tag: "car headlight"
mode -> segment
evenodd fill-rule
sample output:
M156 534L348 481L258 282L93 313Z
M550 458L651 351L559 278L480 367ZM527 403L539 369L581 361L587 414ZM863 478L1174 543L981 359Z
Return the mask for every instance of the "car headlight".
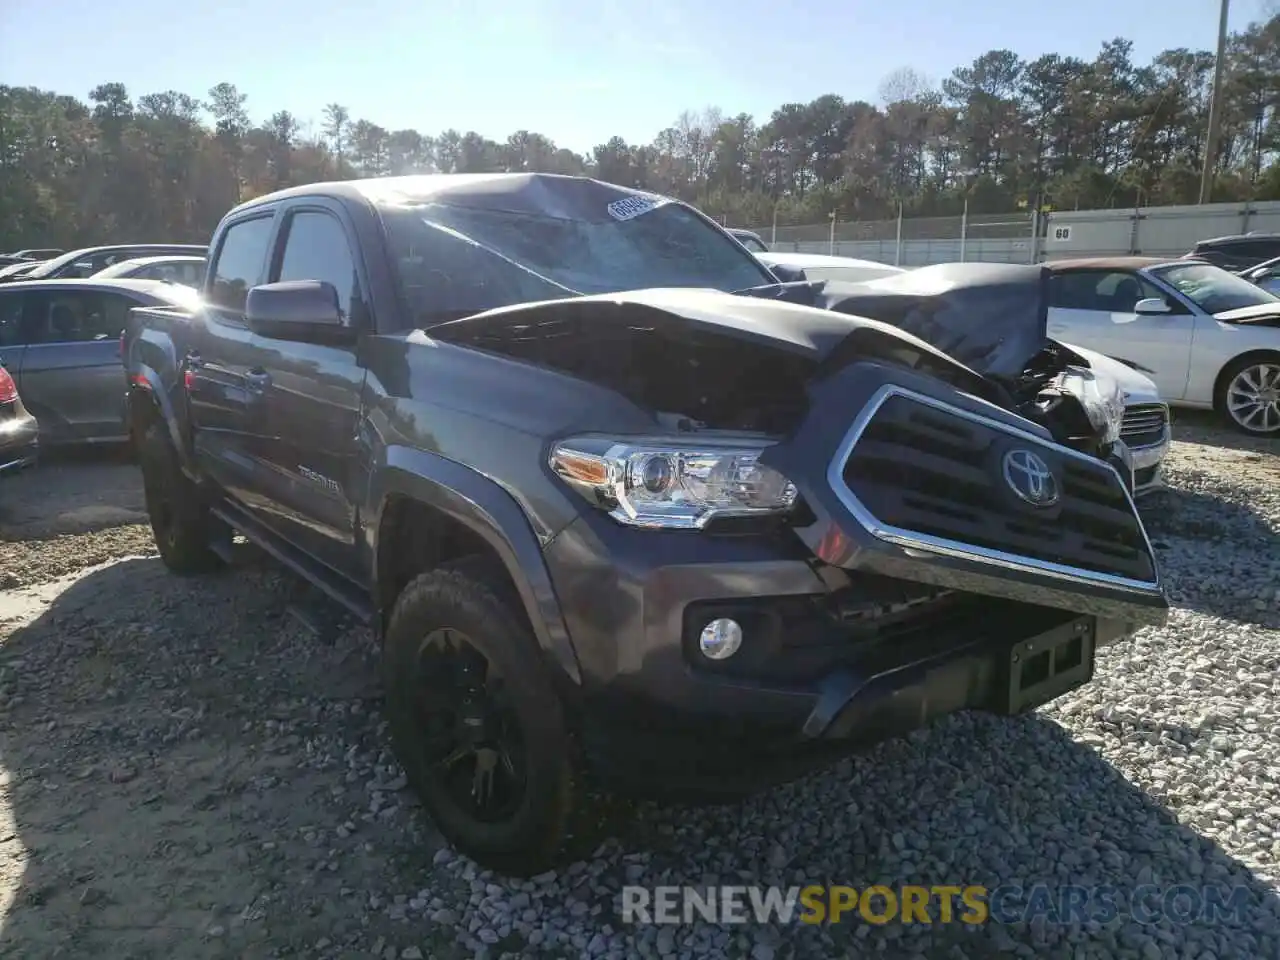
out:
M1060 385L1064 392L1071 394L1079 401L1091 424L1100 434L1103 442L1109 444L1118 440L1125 409L1124 392L1119 382L1110 377L1102 376L1090 369L1070 367L1061 376Z
M570 486L621 523L632 526L674 529L700 529L715 518L781 514L792 508L798 496L795 486L778 472L757 462L767 443L754 444L749 442L683 444L677 441L649 440L625 441L614 438L581 437L556 443L549 457L551 469Z

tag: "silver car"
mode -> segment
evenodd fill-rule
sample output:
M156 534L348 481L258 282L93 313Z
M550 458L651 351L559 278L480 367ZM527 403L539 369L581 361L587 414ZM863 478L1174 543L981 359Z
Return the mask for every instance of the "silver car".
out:
M122 441L128 438L123 417L123 388L120 340L131 307L169 305L190 308L199 302L199 293L191 288L152 280L120 280L68 279L39 281L18 281L0 286L0 361L14 378L25 405L39 421L41 448L63 444Z
M200 256L154 256L120 261L93 274L92 278L97 280L116 279L150 279L200 288L204 278L206 259Z

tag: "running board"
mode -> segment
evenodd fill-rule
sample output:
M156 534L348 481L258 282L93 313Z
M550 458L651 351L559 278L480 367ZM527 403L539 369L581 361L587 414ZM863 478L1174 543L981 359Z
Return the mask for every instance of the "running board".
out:
M326 566L285 543L265 529L258 521L236 507L224 501L209 508L211 513L255 545L344 608L365 625L374 623L375 617L372 603L349 581ZM231 538L212 540L210 548L225 561L232 551Z

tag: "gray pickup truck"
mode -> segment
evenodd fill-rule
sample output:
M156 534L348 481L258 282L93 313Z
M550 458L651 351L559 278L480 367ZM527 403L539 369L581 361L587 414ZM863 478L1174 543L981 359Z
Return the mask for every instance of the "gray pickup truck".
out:
M214 232L201 309L136 308L123 338L131 433L138 445L151 521L163 562L182 575L218 567L238 530L375 628L382 644L387 715L395 749L424 805L450 843L485 866L517 875L544 870L558 851L582 771L619 787L660 795L736 796L963 708L1017 714L1091 680L1096 649L1168 616L1157 563L1110 441L1084 436L1099 408L1097 384L1041 343L1012 380L1013 325L981 324L989 341L968 353L991 360L983 374L898 326L844 313L833 285L783 284L704 215L682 203L582 178L515 174L391 178L302 186L255 199L230 211ZM887 314L944 319L968 302L892 298ZM1018 280L993 275L1006 319L1018 314Z

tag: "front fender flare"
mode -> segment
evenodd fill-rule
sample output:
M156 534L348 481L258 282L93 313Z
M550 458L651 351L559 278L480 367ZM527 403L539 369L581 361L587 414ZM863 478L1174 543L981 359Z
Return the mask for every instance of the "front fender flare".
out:
M428 452L395 445L385 450L385 460L374 473L370 487L369 529L373 556L377 558L377 537L386 503L396 494L420 502L465 525L483 539L501 559L518 592L540 647L576 686L581 684L580 668L542 552L542 547L526 514L515 498L495 481L459 463Z

